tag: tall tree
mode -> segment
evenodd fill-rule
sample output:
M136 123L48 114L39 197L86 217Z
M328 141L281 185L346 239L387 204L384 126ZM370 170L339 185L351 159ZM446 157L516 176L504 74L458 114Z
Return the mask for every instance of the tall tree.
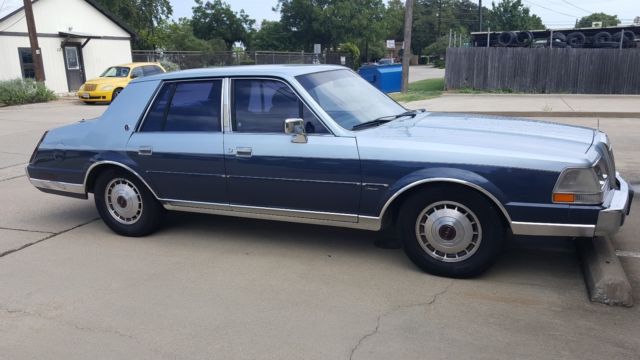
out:
M198 38L194 35L191 20L187 18L181 18L176 22L162 21L157 28L157 32L158 46L164 50L173 51L202 51L206 52L219 51L224 51L227 45L220 39L216 39L206 40Z
M619 25L621 22L616 15L610 15L603 13L593 13L593 14L583 17L576 23L576 28L586 28L591 27L593 22L602 22L604 27L610 27Z
M169 0L96 0L100 5L116 15L120 19L129 25L138 35L134 42L134 47L138 49L154 49L158 44L158 40L156 36L156 29L159 23L167 19L172 15L173 11L171 4Z
M532 14L530 9L522 4L522 0L503 0L497 4L492 1L492 8L488 15L487 23L487 27L490 27L492 31L505 31L528 30L533 30L544 29L545 27L540 17L534 14Z
M242 10L238 13L233 11L227 3L221 0L208 1L196 0L196 5L193 9L193 13L192 24L195 36L207 40L219 38L224 41L228 50L231 50L235 42L243 42L246 47L249 43L255 21L252 19Z
M282 51L295 50L295 46L292 46L291 35L283 26L280 21L273 21L263 20L259 30L252 36L252 50L261 50Z
M405 11L404 2L401 0L390 0L388 3L385 11L386 29L385 39L401 40L403 36L404 17Z

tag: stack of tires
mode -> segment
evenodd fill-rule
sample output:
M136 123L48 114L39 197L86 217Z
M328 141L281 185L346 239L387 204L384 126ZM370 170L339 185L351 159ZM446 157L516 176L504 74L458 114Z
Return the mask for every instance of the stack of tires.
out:
M598 32L593 35L588 35L581 31L574 31L567 34L563 32L554 32L550 39L536 39L534 32L526 31L517 32L513 31L507 31L499 33L497 39L497 46L502 47L532 47L540 42L535 40L543 40L543 46L547 47L551 46L555 48L619 48L622 40L622 47L626 48L635 46L636 35L632 31L625 30L616 32L602 31Z

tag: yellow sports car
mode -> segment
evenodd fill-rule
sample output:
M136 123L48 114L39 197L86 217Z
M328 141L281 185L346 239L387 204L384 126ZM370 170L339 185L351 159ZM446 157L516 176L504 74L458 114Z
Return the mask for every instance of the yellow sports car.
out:
M80 88L77 93L80 100L86 103L105 102L109 102L113 101L132 79L166 72L164 68L158 63L150 63L138 62L109 67L98 78L92 79L84 83Z

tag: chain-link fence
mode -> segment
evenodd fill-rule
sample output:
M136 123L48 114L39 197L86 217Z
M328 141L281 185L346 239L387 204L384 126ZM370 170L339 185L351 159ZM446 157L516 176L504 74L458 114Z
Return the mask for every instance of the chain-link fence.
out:
M191 51L164 51L142 50L132 50L132 58L134 62L159 62L169 70L187 69L207 67L241 65L268 64L332 64L343 65L352 68L354 67L354 62L352 57L344 53L327 52L319 54L300 52L236 51L209 52Z

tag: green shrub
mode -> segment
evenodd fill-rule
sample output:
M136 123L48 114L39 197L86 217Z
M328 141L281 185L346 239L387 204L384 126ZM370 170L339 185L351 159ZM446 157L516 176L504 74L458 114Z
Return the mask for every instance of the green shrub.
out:
M56 99L55 94L42 83L39 83L31 79L13 79L15 80L0 81L0 104L9 105L14 105L41 102L45 102Z
M446 63L444 59L436 58L433 63L436 68L443 69L445 68Z

